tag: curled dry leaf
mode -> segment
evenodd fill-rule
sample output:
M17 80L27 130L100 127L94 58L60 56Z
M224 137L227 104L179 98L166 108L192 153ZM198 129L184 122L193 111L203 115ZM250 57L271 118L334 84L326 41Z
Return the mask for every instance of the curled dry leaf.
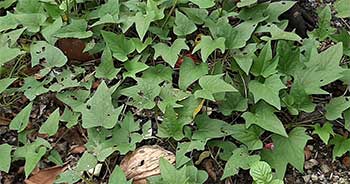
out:
M61 49L71 62L72 60L84 62L85 61L93 60L94 58L93 56L86 52L83 52L85 48L85 44L82 40L69 38L70 39L61 39L57 41L57 45L59 49Z
M55 166L45 169L43 169L39 171L34 174L29 178L25 180L25 183L28 184L53 184L56 179L56 177L67 169L67 166Z
M215 181L217 180L216 169L213 162L215 162L211 159L205 159L201 164L207 172L210 177L211 178Z
M70 151L70 153L75 154L79 154L84 153L86 149L84 145L80 145L82 146L73 146Z
M159 162L160 158L164 158L174 165L175 161L175 156L172 152L168 151L157 145L151 146L148 145L140 147L133 152L126 155L126 156L122 161L120 165L121 168L124 172L128 180L133 179L135 183L141 184L139 183L145 182L145 179L151 176L159 175L160 171Z
M343 165L348 168L350 167L350 157L349 156L345 156L342 160Z
M306 146L304 150L305 160L309 160L311 158L312 154L311 150L307 147Z

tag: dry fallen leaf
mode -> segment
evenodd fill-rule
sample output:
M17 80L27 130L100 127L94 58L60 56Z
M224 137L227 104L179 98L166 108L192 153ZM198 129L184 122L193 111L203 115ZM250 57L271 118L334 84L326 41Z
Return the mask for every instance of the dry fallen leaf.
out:
M312 154L309 148L307 147L306 146L304 150L305 160L309 160L311 158Z
M157 145L150 146L150 145L140 147L133 152L128 154L122 161L120 165L121 168L124 172L128 180L133 179L134 183L141 183L145 181L138 181L140 180L144 180L150 176L159 175L160 171L159 162L160 158L164 158L174 165L175 161L175 156L172 152L168 151Z
M342 161L343 165L347 167L348 169L350 166L350 157L349 156L345 156Z
M213 160L209 159L205 159L202 163L202 165L205 169L210 177L211 178L215 181L217 180L217 178L215 170L216 170L213 162L214 162Z
M68 58L70 61L74 60L83 62L86 61L93 60L94 58L93 56L86 52L83 52L85 48L85 42L79 39L66 38L68 39L61 39L57 41L57 45L59 49L60 48Z
M70 151L70 153L75 154L79 154L84 153L86 149L84 145L80 145L82 146L73 146Z
M40 171L32 175L32 176L25 180L25 183L28 184L53 184L56 179L56 177L67 169L67 166L56 166L49 168L40 170Z
M5 126L9 125L9 124L11 121L12 120L1 116L0 117L0 126Z

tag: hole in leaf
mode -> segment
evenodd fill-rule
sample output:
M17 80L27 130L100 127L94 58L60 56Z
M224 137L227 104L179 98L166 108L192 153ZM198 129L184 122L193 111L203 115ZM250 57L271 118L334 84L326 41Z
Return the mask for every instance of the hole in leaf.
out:
M74 100L78 100L76 96L72 95L70 97Z
M92 106L88 105L85 107L89 110L92 108L90 107Z
M142 160L139 165L139 166L143 166L145 161L143 160Z
M287 3L283 2L280 4L284 5Z
M45 64L46 63L46 59L44 58L40 58L42 59L39 59L40 64Z
M320 82L323 82L325 80L321 79Z
M139 91L138 94L139 96L144 97L144 93L141 91Z

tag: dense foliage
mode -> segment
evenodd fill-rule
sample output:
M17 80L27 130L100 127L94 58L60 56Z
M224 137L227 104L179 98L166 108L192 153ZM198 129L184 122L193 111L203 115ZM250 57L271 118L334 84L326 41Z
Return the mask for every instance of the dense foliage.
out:
M326 144L334 145L333 158L340 157L350 149L350 139L333 130L334 122L342 122L344 131L350 130L350 103L347 91L350 80L348 61L350 54L350 33L345 30L337 30L329 25L332 17L331 9L335 9L339 18L350 17L348 0L339 0L334 6L326 5L318 10L318 27L303 39L295 33L285 31L289 22L277 18L296 3L289 1L259 3L255 0L242 0L238 2L227 0L112 0L105 1L92 0L6 0L0 2L0 7L8 10L7 14L0 17L0 90L3 109L12 109L14 102L24 95L27 99L8 127L18 133L18 144L0 144L0 171L9 172L12 163L17 160L24 160L25 177L29 176L39 163L45 160L59 165L66 161L56 149L52 139L61 127L73 128L77 126L86 131L86 150L75 167L67 170L57 178L56 183L74 183L82 179L86 181L93 180L82 173L117 155L124 155L138 146L157 140L176 153L176 165L172 166L164 160L160 161L162 174L149 179L150 183L204 183L209 175L194 164L198 160L191 153L210 153L205 157L210 157L223 166L221 181L237 175L240 170L248 170L255 183L281 183L288 164L303 172L304 160L304 147L314 133ZM74 58L80 62L74 63L68 54L56 43L67 38L83 40L86 44L85 51L91 59ZM44 121L35 120L32 115L40 97L51 94L57 99L48 118ZM341 95L336 97L324 87L335 82L343 83L347 90ZM120 168L116 166L110 178L110 183L128 183ZM301 120L306 114L314 112L319 106L324 107L324 115L315 119ZM27 137L34 132L48 135L45 137ZM327 96L331 100L319 102L317 98ZM332 42L325 49L324 41ZM30 74L26 70L36 70Z

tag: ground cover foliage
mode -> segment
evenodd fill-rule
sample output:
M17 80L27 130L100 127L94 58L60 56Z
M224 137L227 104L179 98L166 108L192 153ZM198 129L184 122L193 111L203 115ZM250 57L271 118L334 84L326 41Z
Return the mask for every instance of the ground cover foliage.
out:
M165 160L160 160L161 175L149 178L150 183L198 184L208 182L231 182L238 173L247 170L253 183L282 183L288 164L303 173L304 164L304 147L312 135L333 148L333 159L343 156L350 150L350 141L346 133L350 128L350 103L348 95L348 86L350 79L348 64L350 53L350 33L344 29L336 29L331 26L332 11L336 11L335 16L342 19L350 17L349 0L339 0L333 5L324 5L317 10L318 26L303 39L293 31L286 31L289 20L280 20L279 16L294 6L296 2L286 1L258 3L254 0L244 0L237 2L229 0L61 0L5 0L0 3L0 7L6 10L0 18L0 63L1 123L16 137L15 141L0 140L0 170L8 174L20 165L25 167L21 177L29 178L38 167L44 168L55 165L70 165L56 179L55 183L103 183L129 183L118 165L124 155L142 145L158 144L176 154L176 165L172 165ZM78 129L83 140L81 144L85 149L75 156L78 160L68 158L68 153L57 146L70 129ZM214 160L218 169L214 175L200 164L205 159ZM89 170L94 169L99 162L103 164L105 176L93 176ZM329 90L328 85L339 83L343 90ZM311 115L318 110L323 112L317 118ZM49 105L41 105L43 99L50 101Z

